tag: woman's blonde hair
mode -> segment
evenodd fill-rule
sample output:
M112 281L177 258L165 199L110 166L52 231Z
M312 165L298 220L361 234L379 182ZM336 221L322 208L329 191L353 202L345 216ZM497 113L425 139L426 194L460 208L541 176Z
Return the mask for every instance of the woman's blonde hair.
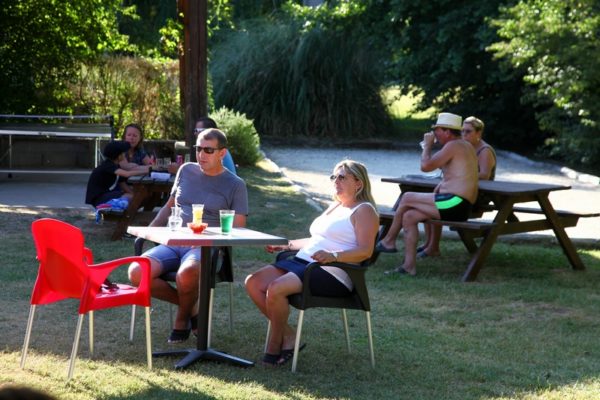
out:
M471 117L466 118L463 123L467 123L471 125L477 132L479 132L483 133L484 128L484 124L482 120L473 116L469 116Z
M342 169L351 174L362 183L362 187L357 192L355 196L358 201L363 202L370 202L376 209L376 204L371 192L371 185L366 166L363 164L353 160L347 159L337 163L333 170L334 174L337 170ZM338 200L336 195L334 198Z

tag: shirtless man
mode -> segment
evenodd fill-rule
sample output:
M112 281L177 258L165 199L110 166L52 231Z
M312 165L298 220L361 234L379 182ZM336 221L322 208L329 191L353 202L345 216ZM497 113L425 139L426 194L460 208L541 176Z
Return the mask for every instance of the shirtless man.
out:
M424 143L421 159L421 168L422 172L428 172L441 168L444 177L433 193L416 193L410 192L403 194L393 219L389 232L377 245L377 251L391 253L396 252L395 241L400 230L404 229L405 258L404 264L388 272L412 275L416 275L416 248L418 237L418 223L430 219L440 219L458 221L463 221L468 219L471 209L477 198L478 186L478 163L476 154L471 144L461 138L462 117L448 113L440 113L432 131L424 134ZM436 139L442 146L441 150L432 155L431 150Z

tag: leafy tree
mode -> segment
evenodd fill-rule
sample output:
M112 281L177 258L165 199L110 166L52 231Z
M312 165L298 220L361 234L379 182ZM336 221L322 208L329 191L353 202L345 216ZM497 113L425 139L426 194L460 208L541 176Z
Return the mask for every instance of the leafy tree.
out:
M4 0L0 11L0 24L1 30L0 57L3 61L0 65L0 111L20 113L31 112L51 112L68 108L63 99L65 95L65 86L80 61L92 59L105 52L127 49L127 40L117 30L116 16L121 11L120 0L74 0L67 2L55 0Z
M161 34L160 30L173 21L177 19L177 6L175 1L171 0L124 0L122 3L124 8L131 11L119 17L118 23L120 32L128 36L130 43L135 44L141 53L147 55L160 55L160 46Z
M554 135L547 143L549 154L580 164L591 166L600 165L600 48L600 3L596 0L524 0L506 10L495 22L500 27L499 34L503 39L492 46L498 56L507 61L514 68L525 71L524 80L530 85L524 99L539 108L537 116L541 127Z
M520 70L504 68L486 48L498 39L495 29L488 22L489 18L499 15L499 6L510 0L476 0L459 2L444 0L410 1L391 0L387 2L369 2L378 12L371 11L371 15L383 15L380 19L388 28L379 30L386 35L391 56L389 72L391 78L397 80L405 90L422 94L421 110L434 105L437 109L458 113L464 117L474 114L486 122L486 136L491 142L504 148L532 151L543 141L536 124L533 108L520 102L523 85Z

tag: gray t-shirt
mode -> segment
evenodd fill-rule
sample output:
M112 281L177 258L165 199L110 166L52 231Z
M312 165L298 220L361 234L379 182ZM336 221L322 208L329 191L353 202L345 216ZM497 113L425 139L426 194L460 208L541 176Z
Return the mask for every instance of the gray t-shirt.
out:
M182 217L184 226L192 220L192 204L204 204L203 221L212 226L220 226L219 210L224 209L235 210L235 214L248 215L248 199L246 186L243 180L226 169L220 174L216 176L209 176L205 174L197 163L190 162L182 165L177 174L171 193L175 198L176 205L182 208Z

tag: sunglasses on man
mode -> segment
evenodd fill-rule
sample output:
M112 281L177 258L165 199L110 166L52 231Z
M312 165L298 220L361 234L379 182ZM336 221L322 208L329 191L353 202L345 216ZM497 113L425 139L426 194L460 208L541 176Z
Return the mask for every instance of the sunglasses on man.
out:
M192 147L194 147L195 151L199 153L203 151L207 154L213 154L215 151L223 149L224 148L205 147L204 147L196 145Z

